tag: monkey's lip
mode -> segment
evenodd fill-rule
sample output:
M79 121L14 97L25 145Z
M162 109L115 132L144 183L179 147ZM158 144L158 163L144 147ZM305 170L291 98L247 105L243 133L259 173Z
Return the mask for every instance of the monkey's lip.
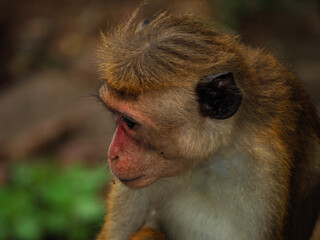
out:
M118 178L120 181L128 187L132 189L136 189L145 187L151 184L157 180L157 178L155 177L148 177L147 175L143 175L138 177L129 179Z
M126 183L138 180L142 178L143 176L142 174L141 176L129 179L127 179L119 178L120 181L124 183Z

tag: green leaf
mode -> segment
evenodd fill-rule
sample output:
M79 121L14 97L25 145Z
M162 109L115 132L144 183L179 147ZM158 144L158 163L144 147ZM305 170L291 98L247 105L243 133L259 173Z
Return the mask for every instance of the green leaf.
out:
M39 159L40 161L27 164L13 165L12 169L10 185L0 187L0 206L6 206L1 208L0 215L0 239L7 239L32 240L43 239L48 236L53 239L75 239L79 240L92 239L98 230L98 229L91 226L100 226L105 212L101 193L110 177L107 171L105 165L88 167L78 164L72 165L65 168L55 165L51 159Z

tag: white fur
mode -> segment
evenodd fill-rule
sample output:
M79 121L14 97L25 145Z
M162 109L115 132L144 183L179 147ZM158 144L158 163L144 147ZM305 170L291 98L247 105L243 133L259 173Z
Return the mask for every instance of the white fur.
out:
M266 230L264 227L268 218L268 212L265 206L268 201L267 197L269 189L258 187L261 183L261 176L257 176L250 160L235 149L229 151L218 153L215 158L202 164L190 175L184 176L183 179L179 178L175 182L171 179L161 181L155 186L154 195L155 202L159 202L159 198L163 199L156 207L160 224L170 239L177 240L203 240L216 239L220 240L249 239L263 239Z

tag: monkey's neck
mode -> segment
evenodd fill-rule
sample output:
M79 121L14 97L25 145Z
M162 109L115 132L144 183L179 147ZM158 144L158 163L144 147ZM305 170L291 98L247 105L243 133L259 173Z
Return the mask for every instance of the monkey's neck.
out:
M200 179L202 179L203 183L209 183L217 180L222 181L231 181L240 182L238 181L244 182L249 176L253 174L252 163L250 156L244 154L241 150L234 148L229 148L225 149L220 149L215 155L208 160L199 165L194 172L195 175L201 175Z

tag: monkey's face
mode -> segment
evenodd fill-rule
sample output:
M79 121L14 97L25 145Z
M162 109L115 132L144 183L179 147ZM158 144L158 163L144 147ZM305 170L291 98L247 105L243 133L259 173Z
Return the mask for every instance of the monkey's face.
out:
M190 164L187 164L188 159L184 157L181 150L178 146L178 140L183 133L182 129L187 123L187 115L192 116L191 111L197 114L197 109L191 110L190 106L189 113L181 113L188 103L185 98L183 103L177 99L172 99L172 96L176 96L171 91L167 91L167 94L146 94L133 101L118 100L109 95L106 88L101 88L100 92L100 96L107 107L113 114L115 118L117 126L108 153L109 165L112 172L121 182L132 188L138 188L146 186L161 178L177 175L184 171ZM174 110L176 114L171 114Z
M103 86L100 90L100 98L115 117L117 125L108 154L110 169L119 180L131 188L138 188L147 186L161 178L178 175L190 168L194 167L201 161L208 159L231 135L233 121L231 117L237 110L241 101L241 95L233 80L232 73L216 74L205 77L195 86L191 84L182 88L171 88L160 91L152 91L141 94L134 100L119 98L109 93L107 87Z

